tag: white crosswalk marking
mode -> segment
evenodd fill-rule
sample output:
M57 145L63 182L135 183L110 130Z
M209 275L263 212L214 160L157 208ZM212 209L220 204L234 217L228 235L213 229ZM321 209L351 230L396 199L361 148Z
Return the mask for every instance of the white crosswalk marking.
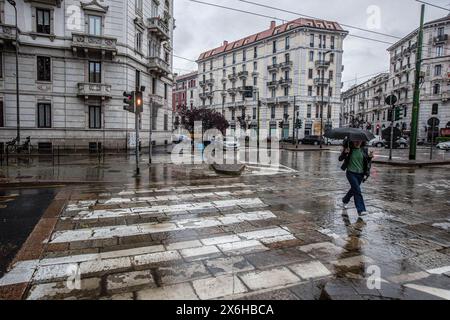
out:
M261 229L253 228L246 232L219 233L173 242L141 247L142 243L128 249L121 249L97 253L68 253L62 256L19 262L0 280L0 286L31 282L30 299L52 298L57 296L78 297L78 293L73 292L65 287L64 282L71 277L75 266L84 281L106 277L114 282L124 278L124 283L113 283L120 293L143 288L142 294L134 295L138 297L148 297L159 290L171 287L167 284L160 289L156 288L150 269L164 269L164 265L187 266L192 265L194 275L197 268L207 261L221 260L210 265L226 265L227 259L234 259L241 262L235 266L232 264L219 273L222 278L211 277L212 273L202 267L202 272L207 271L206 278L195 282L196 294L201 298L214 297L208 295L204 288L210 285L217 287L219 296L234 293L227 288L221 288L221 278L226 279L234 270L249 271L255 269L244 260L244 255L267 251L272 244L297 239L290 231L281 227L269 227ZM201 234L205 228L231 226L254 221L264 221L277 218L273 212L265 209L267 205L259 198L241 198L255 193L250 186L244 184L214 185L176 187L142 190L126 190L110 195L108 199L74 201L67 206L60 221L78 223L75 227L63 228L53 233L46 243L55 245L64 244L71 245L77 243L88 248L93 241L106 241L144 235L173 234L185 230L196 230ZM159 222L139 223L139 219L157 215ZM92 280L91 291L97 296L101 290L95 286L99 283ZM130 218L136 218L129 224L110 218ZM152 282L145 286L144 276L148 276ZM105 209L111 205L118 209ZM240 187L243 190L227 190ZM199 201L199 199L210 199L210 201ZM168 204L158 204L158 202L168 202ZM164 194L164 192L175 193L179 194ZM174 201L179 203L169 204Z

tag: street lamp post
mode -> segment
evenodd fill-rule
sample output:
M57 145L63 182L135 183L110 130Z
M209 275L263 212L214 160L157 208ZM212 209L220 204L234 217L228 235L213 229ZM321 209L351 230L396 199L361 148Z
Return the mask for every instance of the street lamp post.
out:
M13 6L15 11L15 26L16 32L15 36L16 54L16 105L17 111L16 109L17 116L16 114L17 124L17 135L16 139L18 144L20 143L20 112L19 91L19 41L18 34L19 36L18 23L17 11L16 2L13 0L7 0L9 4Z
M324 97L324 93L325 81L324 76L325 78L325 74L324 70L322 70L321 75L322 80L321 81L321 105L320 109L321 115L320 113L321 120L320 145L320 149L324 148L323 147L323 113ZM328 54L332 52L333 51L329 50L325 52L324 52L322 56L323 61L325 62L326 56Z

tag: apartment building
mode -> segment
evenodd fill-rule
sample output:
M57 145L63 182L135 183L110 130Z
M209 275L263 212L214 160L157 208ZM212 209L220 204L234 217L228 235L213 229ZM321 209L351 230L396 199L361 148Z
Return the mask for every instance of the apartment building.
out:
M17 0L19 36L20 121L21 137L31 136L33 145L61 145L83 148L100 143L107 148L125 148L135 128L135 115L123 110L123 93L144 86L144 111L138 123L142 131L141 142L143 146L148 145L150 125L153 129L153 144L164 144L171 140L172 122L171 88L172 84L172 44L174 23L173 14L173 1L113 0L97 1L54 0L36 1ZM16 31L14 8L5 0L0 1L0 141L7 141L16 137L16 92L15 88L16 74L15 52L17 45L14 40ZM149 112L151 102L154 106L152 117Z
M390 126L390 122L388 122L388 110L389 106L385 103L386 97L391 93L388 91L389 73L382 73L358 85L354 85L349 89L342 93L341 127L350 127L363 128L372 132L377 135L381 135L382 130ZM400 122L398 126L405 126L404 122Z
M341 126L354 126L371 130L378 135L381 130L390 126L390 122L387 121L387 107L384 103L386 96L392 94L396 95L398 99L398 105L402 110L402 120L393 123L407 136L411 129L411 124L415 79L418 29L411 33L387 49L390 54L390 74L381 74L361 84L354 86L342 94ZM422 55L420 98L419 127L418 137L420 141L431 141L432 130L428 124L429 118L437 118L441 121L439 127L434 130L434 137L438 136L441 128L450 128L450 49L449 44L450 22L450 15L424 24L424 41Z
M424 32L423 55L420 96L419 132L418 133L419 140L430 140L431 136L431 129L428 125L428 120L433 117L440 119L440 128L450 127L450 48L449 44L450 22L450 15L424 24ZM399 104L403 109L404 124L401 129L408 131L411 129L411 119L415 78L418 29L411 33L387 49L390 54L390 76L389 85L390 89L399 99ZM436 128L435 135L439 133L439 128Z
M279 138L288 138L294 135L300 138L306 135L320 134L322 93L323 88L323 127L339 127L340 101L342 70L343 41L348 32L335 22L301 18L281 25L271 22L270 27L266 30L233 42L224 41L221 46L203 53L198 58L198 72L200 105L223 113L234 130L244 122L250 127L256 128L258 124L258 108L260 117L260 128L268 130L270 136L274 136L279 129ZM294 124L299 118L303 125L302 129L296 131Z
M198 102L199 98L198 95L198 72L193 72L188 74L182 75L176 75L175 77L173 89L173 96L172 100L173 104L173 113L176 114L184 108L189 108L191 109L198 106Z

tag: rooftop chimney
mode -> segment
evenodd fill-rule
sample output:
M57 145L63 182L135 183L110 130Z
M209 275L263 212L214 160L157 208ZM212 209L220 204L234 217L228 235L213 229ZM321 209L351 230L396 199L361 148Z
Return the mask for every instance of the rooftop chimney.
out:
M274 29L276 26L276 22L275 21L271 21L270 28L270 29Z
M228 45L228 41L225 40L223 43L223 46L227 46Z

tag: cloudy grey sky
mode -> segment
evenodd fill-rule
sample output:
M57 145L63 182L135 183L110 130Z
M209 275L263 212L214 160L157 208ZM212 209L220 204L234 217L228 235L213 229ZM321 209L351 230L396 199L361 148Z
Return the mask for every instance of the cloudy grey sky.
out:
M256 2L319 18L336 21L343 24L365 28L369 27L374 31L402 37L406 35L418 27L420 15L420 4L413 0L281 0L274 1L267 0L252 0ZM195 60L201 52L217 47L225 40L233 41L255 33L267 29L271 19L246 14L203 5L186 0L175 0L174 5L176 24L174 39L174 53L179 56ZM345 70L343 75L346 87L355 83L355 78L358 77L360 82L367 79L366 75L388 70L388 55L386 49L390 45L351 37L347 37L344 43L344 60ZM259 7L236 0L203 0L203 1L271 16L291 21L299 16ZM196 69L196 64L179 58L174 58L174 71L180 74ZM446 16L449 12L426 5L426 12L425 21ZM373 38L389 42L396 42L394 38L372 34L344 27L351 34ZM450 8L450 0L424 0L443 7ZM375 11L379 12L379 23L377 28L377 19L370 19L377 16Z

